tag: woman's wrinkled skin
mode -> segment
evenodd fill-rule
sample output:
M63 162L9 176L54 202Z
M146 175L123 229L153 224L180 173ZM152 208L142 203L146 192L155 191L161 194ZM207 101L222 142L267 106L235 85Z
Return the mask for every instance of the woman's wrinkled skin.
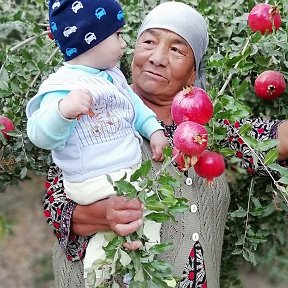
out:
M151 108L156 114L159 119L163 120L165 124L171 124L172 122L170 110L172 101L175 95L186 85L190 85L194 84L195 76L195 72L194 57L192 49L184 39L178 35L170 31L162 29L149 29L142 34L137 42L131 67L132 71L133 88L136 93L140 96L147 106Z

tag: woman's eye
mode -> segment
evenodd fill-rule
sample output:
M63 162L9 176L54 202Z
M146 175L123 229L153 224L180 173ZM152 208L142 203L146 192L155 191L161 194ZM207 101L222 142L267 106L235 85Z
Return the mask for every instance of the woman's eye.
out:
M154 42L151 40L146 40L144 41L143 42L143 43L148 44L152 44Z
M186 55L184 51L182 50L184 49L180 49L176 47L171 47L171 50L176 53L178 54L185 55Z

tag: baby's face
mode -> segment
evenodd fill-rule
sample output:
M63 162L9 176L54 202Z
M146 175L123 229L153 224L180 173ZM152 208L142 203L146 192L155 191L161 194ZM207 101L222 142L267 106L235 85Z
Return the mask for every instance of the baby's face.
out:
M116 65L123 55L126 44L121 35L123 30L121 28L114 33L94 47L77 57L84 63L77 63L79 64L86 65L94 68L101 69L108 69L114 67Z

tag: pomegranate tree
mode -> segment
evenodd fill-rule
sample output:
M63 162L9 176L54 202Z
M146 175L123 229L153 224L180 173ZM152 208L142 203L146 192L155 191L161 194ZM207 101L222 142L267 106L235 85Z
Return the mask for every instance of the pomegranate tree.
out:
M173 139L174 146L179 150L185 154L192 156L199 154L205 150L207 146L208 142L208 134L206 128L202 125L191 121L187 121L179 124L175 131Z
M277 98L282 95L285 91L286 89L286 83L284 77L280 72L271 70L267 70L260 74L256 79L254 83L254 89L256 96L265 100L273 100Z
M205 151L198 156L198 160L194 166L195 173L201 177L206 178L208 182L212 183L214 178L218 177L219 176L224 173L225 169L225 164L224 157L216 152L212 151Z
M255 32L259 31L262 34L268 33L272 33L273 29L278 30L281 25L281 16L278 8L269 4L264 3L260 3L253 7L248 16L248 24L252 31Z
M10 136L6 133L15 129L15 127L13 123L8 117L4 116L0 116L0 125L3 125L4 127L5 128L1 128L1 132L6 139L7 140L11 139L10 138Z
M203 89L196 87L191 86L187 86L174 97L171 108L171 112L172 118L177 125L183 122L188 121L192 121L204 125L210 120L213 114L213 104L210 98L207 93Z

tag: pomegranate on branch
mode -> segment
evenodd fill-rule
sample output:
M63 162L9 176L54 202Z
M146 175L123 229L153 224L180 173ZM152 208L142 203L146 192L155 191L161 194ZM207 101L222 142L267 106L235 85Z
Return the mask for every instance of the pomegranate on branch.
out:
M206 128L202 125L191 121L187 121L179 124L176 129L173 138L173 142L175 147L186 155L195 157L206 149L208 142L208 134Z
M0 116L0 125L3 125L4 127L5 128L1 128L1 132L6 139L7 140L11 139L10 138L10 136L6 133L13 130L15 130L15 127L13 123L8 117L4 116Z
M269 4L264 3L260 3L253 7L248 16L248 24L252 31L255 32L259 32L262 34L268 33L272 33L273 29L278 30L280 27L282 22L281 20L281 16L278 8Z
M213 179L223 174L225 170L225 164L224 157L216 152L212 151L205 151L199 155L198 160L194 166L195 173L199 176L207 179L208 183L213 183Z
M286 83L284 77L280 72L271 70L267 70L260 74L256 79L254 83L254 89L256 96L265 100L273 100L277 98L282 95L285 91L286 89Z
M178 149L174 146L172 152L173 157L175 157L175 161L180 172L181 171L186 171L195 164L197 160L197 156L195 157L192 156L192 157L186 154L185 154Z
M203 89L196 87L190 86L186 86L174 97L171 108L171 112L172 118L177 125L183 122L188 121L192 121L204 125L208 123L211 118L213 114L213 104L210 98L207 93Z

